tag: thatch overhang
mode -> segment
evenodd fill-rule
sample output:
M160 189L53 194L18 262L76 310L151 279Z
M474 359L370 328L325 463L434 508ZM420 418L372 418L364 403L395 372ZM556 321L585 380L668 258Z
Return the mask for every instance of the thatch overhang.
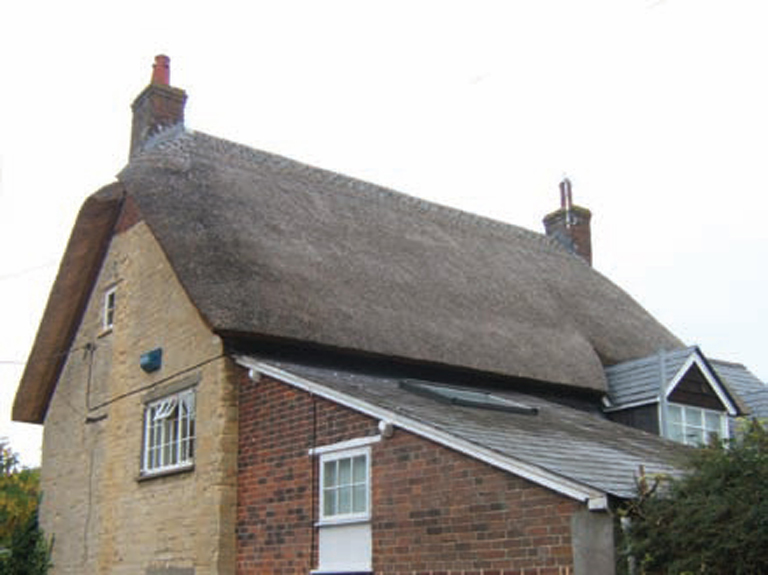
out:
M606 390L603 366L683 345L626 293L545 235L423 201L403 194L200 133L178 129L155 139L119 176L166 253L187 293L216 332L246 333L435 364L459 367L601 392Z
M124 190L121 184L115 183L105 187L87 199L80 211L66 248L16 394L11 416L16 421L35 423L43 422L55 385L68 354L110 241L123 202Z

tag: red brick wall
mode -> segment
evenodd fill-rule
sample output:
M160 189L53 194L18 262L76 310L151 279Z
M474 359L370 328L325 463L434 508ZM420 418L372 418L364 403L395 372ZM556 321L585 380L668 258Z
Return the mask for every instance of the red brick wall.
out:
M374 449L373 456L374 495L373 500L373 554L377 573L473 574L562 575L573 564L570 533L570 517L579 507L578 503L483 463L405 432L397 431L393 437Z
M372 446L372 506L373 558L375 573L400 573L434 575L570 575L573 563L570 532L570 516L580 505L558 494L397 428L393 437ZM244 376L241 387L238 510L238 574L290 574L307 573L316 566L316 468L308 453L309 448L377 433L377 421L356 412L265 377L256 384Z

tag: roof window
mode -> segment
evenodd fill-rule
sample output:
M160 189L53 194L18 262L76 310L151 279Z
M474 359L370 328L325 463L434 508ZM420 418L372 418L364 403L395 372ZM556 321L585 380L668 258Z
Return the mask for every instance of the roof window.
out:
M470 389L436 385L412 380L403 380L398 384L401 388L410 392L444 402L459 406L486 409L526 415L534 415L538 414L538 409L488 392Z

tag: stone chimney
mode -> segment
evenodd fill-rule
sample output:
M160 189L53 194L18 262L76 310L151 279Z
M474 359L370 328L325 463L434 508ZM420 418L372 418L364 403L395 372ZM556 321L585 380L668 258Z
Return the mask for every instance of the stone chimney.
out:
M545 229L547 235L555 239L571 252L584 259L587 263L592 264L591 231L590 223L592 213L588 209L574 205L572 201L572 184L568 178L564 178L560 184L561 208L547 215L543 221Z
M169 127L184 123L184 109L187 96L183 90L170 86L170 57L163 55L157 55L155 60L150 84L142 91L132 104L133 117L130 152L130 157L134 156L151 136Z

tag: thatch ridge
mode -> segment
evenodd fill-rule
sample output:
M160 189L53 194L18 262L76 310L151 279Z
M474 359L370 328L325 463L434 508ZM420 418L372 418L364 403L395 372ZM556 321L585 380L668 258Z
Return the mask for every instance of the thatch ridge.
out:
M549 237L509 223L426 200L396 190L291 159L281 155L263 151L235 142L176 125L154 135L144 146L145 153L132 160L131 164L144 163L157 165L161 157L170 160L168 167L177 166L183 170L194 157L195 161L212 165L225 165L230 169L241 169L246 171L267 168L277 176L281 174L300 175L315 183L332 187L334 192L367 193L381 200L398 202L426 213L434 212L459 224L497 228L507 234L514 234L533 242L541 242L544 249L549 248L570 255L560 243ZM581 258L576 258L577 262L587 265Z

